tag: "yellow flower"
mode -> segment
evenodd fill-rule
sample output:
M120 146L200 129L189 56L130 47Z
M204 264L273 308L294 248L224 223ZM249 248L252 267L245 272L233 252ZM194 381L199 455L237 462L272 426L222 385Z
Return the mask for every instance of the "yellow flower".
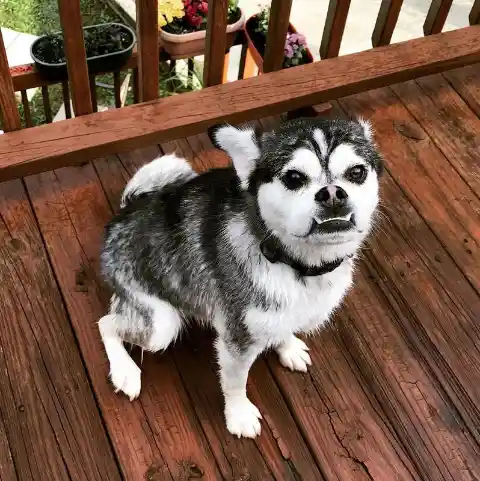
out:
M184 5L182 0L158 0L158 19L159 27L165 26L166 24L174 21L174 19L182 18L185 14L184 9Z

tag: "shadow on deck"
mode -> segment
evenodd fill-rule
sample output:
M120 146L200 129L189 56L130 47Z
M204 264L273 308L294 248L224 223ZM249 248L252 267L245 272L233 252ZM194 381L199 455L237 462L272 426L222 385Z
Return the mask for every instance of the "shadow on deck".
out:
M249 394L264 414L263 433L257 441L235 439L226 432L222 415L222 402L209 336L194 329L165 354L145 356L142 395L134 404L113 392L107 380L107 364L95 322L106 312L108 299L98 276L98 256L104 226L116 208L126 180L141 165L163 152L179 151L200 170L228 163L224 155L212 148L206 134L103 159L78 167L64 168L0 185L0 480L148 481L201 479L205 480L402 481L472 481L480 479L480 271L479 267L480 185L480 66L475 66L346 98L334 104L330 116L360 115L372 120L388 167L383 183L383 221L364 251L354 290L332 324L310 342L313 365L308 374L293 374L283 370L274 356L266 356L256 363L250 377ZM263 119L266 127L275 119Z

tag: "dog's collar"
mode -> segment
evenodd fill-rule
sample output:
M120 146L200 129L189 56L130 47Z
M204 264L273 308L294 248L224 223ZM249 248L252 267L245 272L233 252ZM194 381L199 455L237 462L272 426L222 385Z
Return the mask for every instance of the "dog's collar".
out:
M345 258L340 259L317 266L309 266L294 259L290 256L288 254L276 241L271 238L261 242L260 247L262 254L272 263L283 263L290 266L297 272L300 277L309 276L320 276L331 272L336 269L344 262Z

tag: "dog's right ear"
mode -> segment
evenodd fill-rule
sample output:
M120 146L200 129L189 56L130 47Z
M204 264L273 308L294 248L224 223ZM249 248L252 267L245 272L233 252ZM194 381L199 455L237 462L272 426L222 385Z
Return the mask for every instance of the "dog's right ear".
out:
M246 189L248 186L248 179L255 168L256 162L260 157L260 151L255 130L250 127L237 128L230 125L220 125L211 128L207 131L214 146L224 151L229 155L233 162L234 167L241 182L242 187Z

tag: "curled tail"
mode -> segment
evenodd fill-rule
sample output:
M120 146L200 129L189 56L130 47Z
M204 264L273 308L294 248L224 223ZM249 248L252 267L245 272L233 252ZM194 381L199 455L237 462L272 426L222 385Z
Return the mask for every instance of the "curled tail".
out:
M161 190L169 185L173 184L184 183L197 175L186 160L178 157L174 154L169 154L157 158L141 167L128 182L122 195L120 206L124 207L134 199L142 194Z

